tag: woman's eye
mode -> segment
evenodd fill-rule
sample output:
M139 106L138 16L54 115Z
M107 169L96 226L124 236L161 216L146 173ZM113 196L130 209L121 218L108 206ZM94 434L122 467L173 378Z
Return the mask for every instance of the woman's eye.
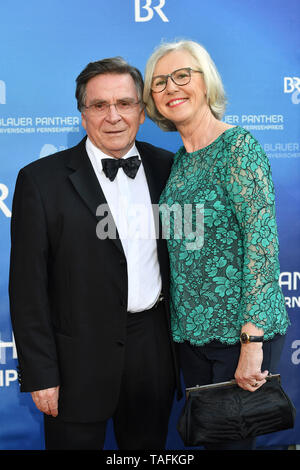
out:
M165 79L161 79L154 82L155 87L156 86L160 86L165 84Z

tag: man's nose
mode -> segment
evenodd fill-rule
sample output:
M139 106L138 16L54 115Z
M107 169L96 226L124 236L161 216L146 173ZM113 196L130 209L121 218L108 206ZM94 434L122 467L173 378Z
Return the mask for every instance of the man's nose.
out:
M121 115L118 112L115 104L110 104L107 111L106 118L109 122L117 122L122 119Z

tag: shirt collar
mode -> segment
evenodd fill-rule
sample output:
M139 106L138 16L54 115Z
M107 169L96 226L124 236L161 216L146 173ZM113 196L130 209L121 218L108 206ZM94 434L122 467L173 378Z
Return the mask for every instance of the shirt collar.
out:
M86 147L89 154L89 151L93 153L97 160L105 158L116 158L106 154L93 144L91 140L90 140L88 136L86 142ZM141 159L139 153L135 144L131 147L131 149L121 158L125 159L136 155Z

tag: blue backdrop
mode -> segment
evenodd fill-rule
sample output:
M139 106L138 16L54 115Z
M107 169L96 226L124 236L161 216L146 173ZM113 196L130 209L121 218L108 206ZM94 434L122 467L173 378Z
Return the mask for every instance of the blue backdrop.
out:
M36 410L29 394L20 394L16 370L17 360L10 322L8 297L9 239L12 198L17 174L20 168L35 159L75 145L84 135L74 96L75 78L88 62L119 54L143 71L147 60L153 49L162 39L188 38L200 42L207 48L217 65L223 79L229 103L224 120L241 125L251 131L264 147L270 160L275 185L280 248L281 275L280 279L292 325L289 330L280 366L283 384L296 406L300 409L300 264L300 176L299 172L300 154L300 81L299 60L300 28L300 0L203 0L85 0L43 0L13 0L0 3L0 222L1 233L0 258L0 449L43 449L42 415ZM182 144L177 133L163 133L148 118L140 130L138 138L174 151ZM294 429L258 438L260 446L300 444L300 413ZM175 427L182 403L175 402L170 424L168 449L184 449ZM106 441L106 449L115 449L114 437L110 425Z

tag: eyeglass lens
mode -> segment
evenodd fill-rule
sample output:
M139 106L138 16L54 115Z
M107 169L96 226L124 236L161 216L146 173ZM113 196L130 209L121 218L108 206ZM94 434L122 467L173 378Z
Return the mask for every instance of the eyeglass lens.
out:
M127 100L120 100L115 103L111 103L103 102L101 101L86 107L92 109L99 114L106 114L110 110L111 106L114 106L116 110L119 114L132 112L139 103L140 102L136 102Z
M170 77L175 84L181 86L189 83L191 76L191 69L187 68L183 68L175 71L170 74L167 75L163 75L155 77L154 78L152 82L152 89L155 91L163 90L166 87L168 78Z

